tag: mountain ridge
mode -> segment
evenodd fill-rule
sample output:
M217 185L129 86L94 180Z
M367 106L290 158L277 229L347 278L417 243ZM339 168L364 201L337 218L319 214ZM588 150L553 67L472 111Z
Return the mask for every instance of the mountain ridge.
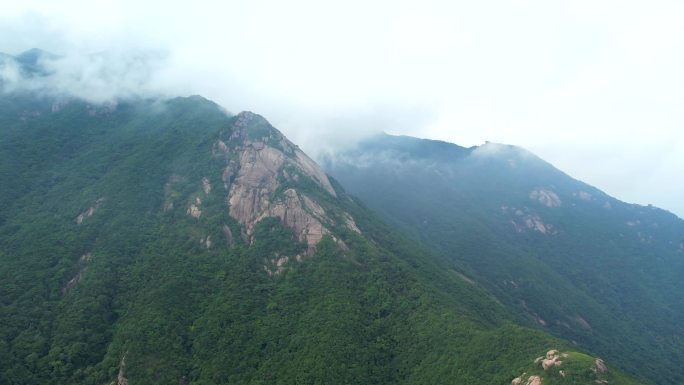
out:
M446 160L440 155L431 158L430 142L408 137L390 138L379 136L323 163L325 169L386 219L426 243L450 255L455 264L463 265L470 277L484 286L511 309L529 322L622 363L623 369L636 373L640 370L658 383L678 383L683 375L670 370L682 354L681 337L672 325L681 324L684 309L677 293L680 285L677 275L683 270L682 261L684 230L681 219L664 210L624 203L591 186L576 180L535 156L531 157L515 148L486 145L469 150L453 145L460 155ZM657 352L659 358L645 362L636 350ZM625 338L640 348L624 345ZM475 156L484 148L486 156Z
M57 100L23 93L0 97L0 278L0 382L9 384L44 383L212 384L223 383L339 383L416 384L455 381L465 384L508 383L525 372L545 376L549 385L560 382L558 368L549 373L533 359L551 348L572 351L570 344L512 322L511 316L484 291L453 269L442 256L413 242L385 224L316 167L262 117L246 112L232 116L209 100L193 97L163 101L141 100L94 105L75 99ZM613 368L609 373L591 374L593 378L636 384ZM587 371L595 364L585 359L576 362Z
M548 385L606 381L623 384L637 383L612 367L606 372L599 359L574 350L571 343L518 324L508 310L443 255L412 240L379 219L261 116L246 111L233 116L216 104L199 96L172 99L124 98L95 102L63 93L56 97L25 90L0 93L0 283L0 384L169 384L200 385L229 383L310 384L320 383L399 384L452 383L469 384L543 381ZM545 354L554 365L534 359Z

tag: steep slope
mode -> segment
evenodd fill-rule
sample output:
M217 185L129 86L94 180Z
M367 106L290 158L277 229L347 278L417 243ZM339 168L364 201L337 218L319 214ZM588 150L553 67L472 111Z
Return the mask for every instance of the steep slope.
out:
M377 219L324 174L316 164L260 116L246 112L231 117L213 103L197 96L163 101L142 100L95 105L67 98L54 99L14 93L0 98L0 384L190 384L261 383L294 384L333 383L384 384L507 384L530 369L534 358L553 348L571 352L573 347L542 332L515 325L503 307L445 263L441 257L403 237ZM634 384L612 368L603 378L613 383ZM567 383L582 383L584 377L570 371Z
M573 179L526 151L515 147L489 143L479 147L465 148L444 142L380 135L325 161L325 169L352 192L387 219L428 244L450 255L454 264L528 322L598 353L652 383L665 384L684 384L684 343L681 326L684 322L684 280L684 221L661 209L623 203L586 184Z

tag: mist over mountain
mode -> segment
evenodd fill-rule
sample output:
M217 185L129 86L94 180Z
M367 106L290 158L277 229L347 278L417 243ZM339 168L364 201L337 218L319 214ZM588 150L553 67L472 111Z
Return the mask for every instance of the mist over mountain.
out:
M222 384L226 383L329 384L521 383L576 384L598 381L625 384L639 383L608 362L565 341L524 325L441 253L424 246L382 222L262 116L248 111L233 115L203 97L152 98L137 94L88 98L89 93L54 93L58 79L44 61L58 60L38 50L23 55L3 57L3 71L29 81L30 87L17 87L10 76L3 77L0 116L0 384Z
M163 54L154 52L120 51L109 51L98 53L61 55L34 48L16 55L3 54L0 58L0 91L5 93L26 91L52 97L71 97L98 104L124 99L154 97L163 97L167 91L158 78L158 73L161 69L163 61Z
M454 266L458 266L526 322L606 356L626 370L660 384L681 383L684 377L679 365L684 354L680 324L684 323L684 302L680 294L684 289L681 278L684 273L684 221L671 213L655 207L627 204L567 175L531 153L517 147L493 143L467 148L443 142L387 135L380 135L363 142L357 147L330 157L323 164L325 169L351 192L390 222L449 256Z
M102 53L83 56L59 55L36 49L14 55L0 54L0 377L1 384L146 384L299 383L418 384L434 383L540 385L571 384L674 384L682 382L684 303L681 298L684 263L684 221L656 207L627 204L563 173L532 153L518 147L494 143L471 147L408 137L343 134L333 147L320 140L324 168L260 114L246 111L234 115L202 96L175 97L164 80L163 55ZM350 144L362 136L371 136L354 147Z
M586 86L616 82L614 78L593 73L581 74L561 85L542 69L531 71L541 62L533 60L517 69L528 76L523 82L520 72L490 71L475 78L463 75L485 68L474 61L478 56L460 55L451 65L439 60L411 61L416 58L404 36L388 32L404 61L389 52L361 48L371 43L356 35L357 45L334 46L344 38L328 40L321 35L309 41L287 29L295 24L255 12L254 5L242 5L241 17L224 26L229 32L201 31L219 16L208 14L202 23L179 33L168 16L154 15L155 23L146 22L145 27L155 30L158 22L172 30L134 37L104 30L109 20L88 35L70 30L74 27L34 13L21 22L0 24L5 37L3 46L15 47L10 53L17 57L25 48L9 36L36 37L29 43L43 42L57 57L43 62L50 68L50 82L19 78L12 87L67 94L99 104L121 97L168 97L201 94L231 111L250 110L261 112L315 159L383 131L446 140L471 146L490 140L519 145L533 150L555 165L625 201L655 204L683 216L678 193L684 186L676 176L682 153L677 111L670 111L669 90L642 92L621 92L619 98L603 97L592 103L585 102L597 93L581 98L580 105L571 103ZM632 71L612 89L619 89L636 80ZM652 95L646 102L634 106L636 95ZM414 26L426 21L399 18L399 22ZM514 90L542 92L525 98ZM278 25L282 27L278 34L264 32ZM199 7L196 11L206 13L213 7ZM328 52L311 59L311 52ZM487 61L505 66L506 60ZM358 15L371 11L366 4ZM305 42L316 49L301 49ZM661 66L654 73L666 76ZM678 84L669 80L652 84ZM425 28L424 33L437 33L432 28ZM435 69L427 63L442 63ZM306 30L308 21L297 27ZM658 110L647 114L647 107ZM282 13L295 8L283 7ZM430 52L444 52L431 47Z

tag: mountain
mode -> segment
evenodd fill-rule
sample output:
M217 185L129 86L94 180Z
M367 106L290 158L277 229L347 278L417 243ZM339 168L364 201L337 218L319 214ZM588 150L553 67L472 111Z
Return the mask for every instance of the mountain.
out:
M15 81L20 77L29 78L35 76L45 76L51 74L47 67L42 62L59 59L59 56L49 52L40 49L34 48L21 53L15 56L0 52L0 89L2 89L6 80Z
M514 316L439 253L416 242L385 224L327 175L310 158L259 115L246 111L233 116L214 103L198 96L161 100L132 98L95 104L67 95L42 95L17 89L0 92L0 384L307 384L443 384L580 384L601 381L626 385L638 383L601 359L547 333L517 324ZM23 76L40 76L47 85L50 75L30 51L24 64L5 54Z
M449 255L454 267L492 294L524 323L574 342L581 347L600 354L625 370L653 384L684 384L684 333L684 279L684 221L664 210L625 203L570 177L528 151L512 146L491 143L467 149L450 143L382 134L364 141L357 146L329 157L323 162L324 168L350 191L388 221L424 243Z
M49 97L18 91L0 95L0 384L223 384L227 383L328 384L443 384L577 384L598 381L619 384L638 383L597 358L543 332L516 324L514 316L440 254L418 244L382 222L261 116L246 111L232 117L216 104L198 96L165 100L123 100L96 105L67 96Z
M515 324L513 316L484 290L454 268L441 255L414 242L382 222L331 179L311 159L260 116L246 111L232 116L212 102L197 96L164 100L129 100L96 105L66 97L57 99L26 93L1 95L0 99L0 384L215 384L234 383L493 384L584 383L591 380L625 384L636 383L615 369L544 332Z

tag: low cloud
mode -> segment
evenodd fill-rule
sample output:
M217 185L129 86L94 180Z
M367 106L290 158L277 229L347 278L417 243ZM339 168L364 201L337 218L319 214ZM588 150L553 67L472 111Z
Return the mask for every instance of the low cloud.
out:
M12 57L6 56L0 56L0 89L5 92L9 92L21 87L23 78L20 65L14 61Z
M0 78L4 92L27 91L53 96L67 96L85 100L94 103L102 103L120 99L147 97L159 97L163 95L162 89L155 84L155 75L164 65L164 55L159 53L122 51L107 51L103 53L58 55L45 52L39 53L35 65L36 70L22 70L23 65L14 58L6 57L0 67ZM31 68L33 63L29 63Z
M524 146L571 174L621 198L676 209L681 216L682 185L674 183L682 167L681 157L660 152L641 152L661 142L683 144L681 102L684 95L682 20L684 8L675 0L650 3L576 0L552 4L540 0L496 1L492 4L428 0L422 3L352 0L334 5L308 0L216 3L208 0L197 0L192 7L174 2L120 0L114 2L26 0L4 4L0 22L0 51L16 54L31 47L43 48L64 57L49 64L54 73L50 83L34 80L22 86L49 92L65 92L96 102L118 97L203 95L235 113L245 109L261 114L314 157L379 131L450 141L463 146L479 145L487 140ZM610 159L621 159L637 150L648 159L662 158L673 161L658 166L658 183L650 183L654 171L615 165ZM5 65L0 74L10 84L17 85L17 69ZM643 188L627 191L615 178L642 182ZM593 145L602 149L593 165L583 161Z

